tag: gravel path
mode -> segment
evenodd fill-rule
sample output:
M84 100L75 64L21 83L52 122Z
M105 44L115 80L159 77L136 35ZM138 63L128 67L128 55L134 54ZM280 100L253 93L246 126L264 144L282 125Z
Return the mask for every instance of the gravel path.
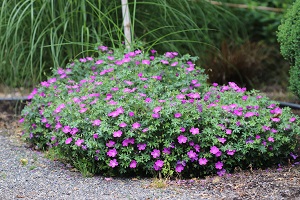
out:
M275 169L249 171L243 171L222 177L208 177L204 179L180 180L167 181L167 187L163 188L153 187L154 183L153 179L119 178L96 176L89 178L84 177L70 166L64 164L58 161L53 161L45 158L44 154L27 148L16 133L17 131L11 128L12 123L6 124L0 126L0 200L26 199L42 200L46 199L55 200L111 200L135 199L142 200L161 200L170 199L174 200L209 199L239 200L250 199L268 199L272 200L287 199L300 199L300 167L286 167L279 170ZM21 159L28 159L28 164L22 166Z

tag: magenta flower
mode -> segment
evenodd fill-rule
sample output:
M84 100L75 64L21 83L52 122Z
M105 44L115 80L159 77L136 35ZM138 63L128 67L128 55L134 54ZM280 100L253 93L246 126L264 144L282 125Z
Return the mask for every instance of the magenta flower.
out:
M170 153L171 155L171 148L167 148L165 147L162 152L165 154L169 155Z
M260 135L256 135L255 137L256 139L260 139L261 138Z
M236 151L237 150L227 150L227 155L229 155L233 156Z
M295 117L291 117L293 118L289 118L291 119L288 121L293 122L297 119Z
M79 130L79 129L75 127L76 128L72 128L72 130L70 132L71 135L75 135Z
M199 128L195 128L193 126L190 130L190 132L194 135L199 134Z
M150 60L142 60L142 64L149 65L150 65Z
M132 160L129 166L131 168L136 168L137 164L138 163L134 160Z
M226 138L218 138L219 142L223 144L226 142Z
M150 98L146 98L145 101L147 103L149 103L153 100Z
M118 163L116 159L112 159L114 160L110 160L110 162L109 166L113 168L119 165L118 164Z
M232 130L230 129L226 129L226 134L232 134Z
M24 118L21 118L19 121L19 123L23 123L24 122Z
M72 142L72 138L67 138L65 142L65 144L70 144Z
M83 108L78 111L81 113L82 113L86 112L88 108Z
M111 157L115 157L117 154L117 152L115 148L111 149L107 152L107 154L110 158Z
M183 127L181 127L180 130L181 132L185 132L185 128Z
M176 118L180 118L182 116L181 113L175 113L174 116Z
M157 160L154 164L154 166L153 166L156 171L161 170L162 166L163 168L164 163L165 162L161 160Z
M61 128L62 127L61 123L57 122L57 125L56 123L55 128L56 130Z
M270 142L274 142L274 138L272 137L268 137L268 141Z
M101 60L98 60L94 63L97 65L99 65L103 63L105 61Z
M129 116L132 117L134 116L134 112L129 112Z
M215 146L212 146L210 150L210 154L211 153L215 155L219 152L221 151Z
M94 133L96 134L93 134L93 138L96 139L98 138L98 134Z
M253 112L248 112L243 116L246 118L248 118L254 116L256 114Z
M177 164L175 170L175 171L179 173L184 170L184 166L181 164Z
M64 133L69 133L71 130L70 126L64 126L62 130Z
M248 96L246 95L242 97L242 100L246 101L248 98Z
M153 112L152 117L157 119L158 117L159 119L160 115L159 113L154 113Z
M196 152L200 152L200 145L199 144L195 144L194 147L194 148Z
M134 144L134 138L130 138L123 140L122 145L123 146L128 146L130 144Z
M141 125L137 122L134 122L136 123L132 124L132 128L134 129L138 129Z
M127 126L128 125L124 122L122 122L118 125L123 128Z
M215 164L215 168L218 169L222 169L223 167L223 163L219 161L216 163Z
M206 165L208 161L206 158L200 158L199 160L199 164L202 165Z
M148 128L146 128L142 130L142 132L146 132L150 129Z
M183 135L181 135L177 137L178 141L178 143L182 144L187 142L187 140L188 138Z
M191 149L188 153L187 151L187 154L189 158L194 160L195 159L196 159L198 155L192 150Z
M270 119L274 122L279 122L280 120L280 118L272 118Z
M151 153L152 157L154 158L158 158L160 155L160 150L156 149L154 149Z
M122 135L122 131L120 130L113 132L113 137L121 137Z
M185 97L185 95L183 94L180 94L176 95L176 98L179 99L184 99Z
M106 146L110 148L114 146L115 144L115 142L111 140L110 141L106 143Z
M155 107L153 110L154 113L157 113L161 111L162 107L158 106L160 107Z
M138 150L142 151L143 149L144 151L147 145L145 144L137 144Z
M84 141L83 139L79 139L75 142L75 146L76 144L79 148L81 145Z

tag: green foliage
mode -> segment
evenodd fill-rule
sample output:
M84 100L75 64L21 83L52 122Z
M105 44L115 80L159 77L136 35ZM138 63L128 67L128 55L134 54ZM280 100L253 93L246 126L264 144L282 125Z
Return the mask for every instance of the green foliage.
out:
M29 97L32 101L23 109L21 122L23 122L24 136L27 140L41 149L54 148L54 152L65 159L81 171L85 176L96 173L105 173L110 175L125 174L161 174L166 177L173 176L177 173L187 176L201 176L213 173L223 174L231 171L237 166L245 168L250 164L254 167L264 167L282 162L298 146L295 138L299 133L299 118L292 115L289 109L280 109L276 103L269 101L266 97L262 97L254 91L246 92L244 88L240 88L234 83L230 82L228 86L217 86L207 87L206 82L206 76L201 68L194 64L197 58L188 55L180 56L175 52L168 52L163 55L157 55L153 49L149 53L138 50L126 52L122 49L109 50L103 46L99 46L99 56L76 59L64 69L60 68L54 71L54 75L35 89Z
M300 97L300 41L300 15L299 11L300 7L300 1L298 0L293 5L287 12L282 22L278 29L278 40L280 44L281 50L282 55L289 61L291 65L290 76L290 88L293 93L299 97Z
M121 1L81 0L70 1L66 0L55 1L51 0L42 1L34 0L26 0L14 1L4 0L0 6L0 72L1 76L0 82L14 87L19 86L32 87L51 74L51 68L57 68L65 65L69 62L68 58L78 58L92 55L90 44L99 43L117 48L124 41L121 6ZM191 2L187 0L175 1L155 0L137 1L131 0L129 5L131 14L133 39L132 50L141 46L152 47L164 52L171 49L182 54L189 53L194 55L207 49L211 49L215 42L221 38L236 38L240 25L236 17L220 7L216 7L205 1L199 1Z

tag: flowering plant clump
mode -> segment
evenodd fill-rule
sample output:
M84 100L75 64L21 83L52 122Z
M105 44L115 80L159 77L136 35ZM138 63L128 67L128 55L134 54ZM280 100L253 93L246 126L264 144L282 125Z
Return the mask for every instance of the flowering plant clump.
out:
M158 55L154 49L149 55L139 50L125 53L119 49L112 51L105 47L100 45L98 58L87 57L79 59L67 65L65 69L60 68L54 72L54 75L34 90L29 97L32 101L22 110L24 133L24 137L31 143L42 149L55 148L70 162L82 163L87 169L83 169L93 173L151 173L160 171L165 175L172 175L176 173L199 175L214 173L221 175L237 166L246 167L250 164L259 167L268 163L279 162L294 150L297 144L295 137L299 132L299 125L298 118L292 115L289 109L280 109L278 105L264 97L259 96L255 91L247 92L233 83L220 87L216 85L209 87L206 83L207 76L193 62L197 59L188 55L180 57L176 52L168 52L163 55Z

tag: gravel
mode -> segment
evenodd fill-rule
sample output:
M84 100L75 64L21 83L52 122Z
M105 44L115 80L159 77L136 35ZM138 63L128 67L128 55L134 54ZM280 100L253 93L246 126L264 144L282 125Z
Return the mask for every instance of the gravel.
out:
M9 119L8 115L0 117L0 200L24 199L50 199L61 200L66 199L70 200L74 199L79 200L121 200L125 199L156 200L169 200L212 199L236 200L253 199L268 199L272 200L287 199L300 199L300 173L299 166L288 166L277 169L278 168L263 170L250 170L238 171L232 174L221 177L215 176L207 177L204 179L176 180L165 180L166 184L165 188L159 188L156 180L148 178L115 178L98 175L88 178L83 176L70 165L57 161L47 159L43 153L28 148L25 143L21 141L18 133L18 129L12 127L18 127L10 120L2 120ZM29 163L22 166L22 158Z

